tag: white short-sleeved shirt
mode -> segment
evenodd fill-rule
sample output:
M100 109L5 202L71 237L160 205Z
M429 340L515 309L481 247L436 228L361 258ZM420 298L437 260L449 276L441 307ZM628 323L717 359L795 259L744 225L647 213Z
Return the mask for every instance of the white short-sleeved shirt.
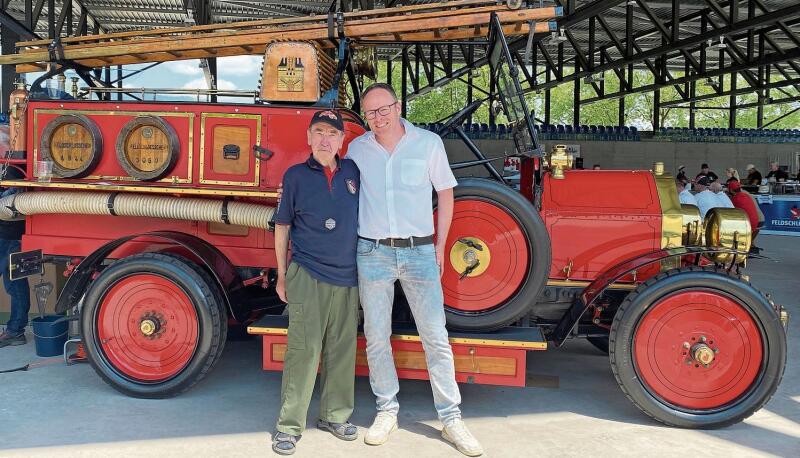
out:
M720 193L715 193L716 196L718 201L719 202L718 207L727 208L734 208L734 206L732 202L728 196L725 192L718 192Z
M702 218L706 218L705 217L708 211L712 208L722 207L720 200L717 197L715 193L707 189L701 192L700 192L695 195Z
M416 127L402 118L405 133L391 154L375 139L374 133L367 132L350 143L346 157L353 160L361 172L361 185L359 207L359 236L375 239L419 237L432 235L434 231L432 203L432 190L439 191L455 187L457 181L450 168L443 143L440 137L434 133Z
M679 194L679 199L681 204L689 204L693 205L698 206L698 203L695 197L687 187L681 192Z

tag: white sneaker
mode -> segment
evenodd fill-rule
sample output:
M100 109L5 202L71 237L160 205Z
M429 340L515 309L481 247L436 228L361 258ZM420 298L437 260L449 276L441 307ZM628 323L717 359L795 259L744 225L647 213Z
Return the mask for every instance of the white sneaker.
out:
M442 437L446 440L454 444L459 451L465 455L473 457L482 455L484 451L480 444L470 432L463 421L464 420L458 419L449 425L444 426L442 433Z
M364 442L369 445L383 445L388 439L389 435L397 429L398 425L396 415L389 412L380 411L376 416L374 421L364 438Z

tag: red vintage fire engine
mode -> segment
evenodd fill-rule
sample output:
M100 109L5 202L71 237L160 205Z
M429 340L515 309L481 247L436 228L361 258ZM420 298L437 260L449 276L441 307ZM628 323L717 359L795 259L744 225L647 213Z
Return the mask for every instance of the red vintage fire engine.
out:
M459 382L525 385L525 351L562 346L568 339L585 338L609 354L611 366L621 388L637 407L660 422L683 427L719 427L739 422L763 406L779 386L786 361L785 311L750 284L740 271L751 241L748 219L736 209L715 209L703 222L696 207L680 206L673 179L661 170L571 171L571 159L562 146L542 155L500 24L495 15L487 52L502 108L511 123L521 165L520 190L511 187L459 128L476 103L453 116L440 133L454 132L468 142L477 159L451 165L455 168L484 165L491 178L462 178L455 190L455 212L447 244L448 260L442 281ZM266 51L282 58L265 60L263 93L271 74L283 72L270 103L245 105L165 102L53 100L21 88L12 95L11 147L5 163L26 170L26 179L2 181L2 185L24 190L0 201L2 219L25 217L24 253L16 254L11 267L19 277L38 271L42 262L63 262L69 278L58 299L57 310L79 316L80 334L92 367L113 387L130 396L161 398L184 392L204 377L221 357L229 325L245 325L263 337L265 369L279 369L285 347L286 322L271 285L276 264L269 224L283 172L308 154L304 131L315 108L312 103L276 103L301 71L318 83L325 71L324 52L304 43L276 43ZM402 377L426 378L422 349L400 299L395 311L395 357ZM348 49L342 40L338 71L327 91L312 89L316 107L335 104ZM345 110L347 142L366 131L357 113ZM52 162L53 178L35 172L39 161ZM368 372L361 341L357 373ZM307 56L302 67L296 64L300 50Z

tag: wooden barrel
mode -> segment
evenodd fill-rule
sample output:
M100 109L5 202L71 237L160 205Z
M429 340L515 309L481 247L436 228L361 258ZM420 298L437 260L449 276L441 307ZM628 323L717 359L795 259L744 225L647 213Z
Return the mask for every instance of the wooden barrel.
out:
M157 116L142 116L129 121L120 132L116 141L116 152L119 164L130 176L140 180L150 181L162 178L172 170L178 158L180 150L179 140L175 129L168 123Z
M58 177L77 178L83 177L91 173L101 158L103 146L102 135L96 123L88 117L81 115L63 115L55 118L46 125L42 132L40 143L41 159L53 162L53 174Z

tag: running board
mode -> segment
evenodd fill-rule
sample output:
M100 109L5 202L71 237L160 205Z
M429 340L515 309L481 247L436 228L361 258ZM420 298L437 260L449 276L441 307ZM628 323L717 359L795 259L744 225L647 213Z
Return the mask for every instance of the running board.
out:
M455 359L456 381L466 383L512 386L526 386L526 352L532 350L547 350L547 344L540 329L535 327L511 327L489 333L463 333L449 332L449 338ZM395 328L391 340L398 377L404 379L425 380L429 378L422 344L416 330ZM264 370L282 371L287 339L288 316L267 315L249 327L247 333L262 336L263 347L262 366ZM365 376L369 374L365 350L366 342L362 332L358 333L355 375Z

